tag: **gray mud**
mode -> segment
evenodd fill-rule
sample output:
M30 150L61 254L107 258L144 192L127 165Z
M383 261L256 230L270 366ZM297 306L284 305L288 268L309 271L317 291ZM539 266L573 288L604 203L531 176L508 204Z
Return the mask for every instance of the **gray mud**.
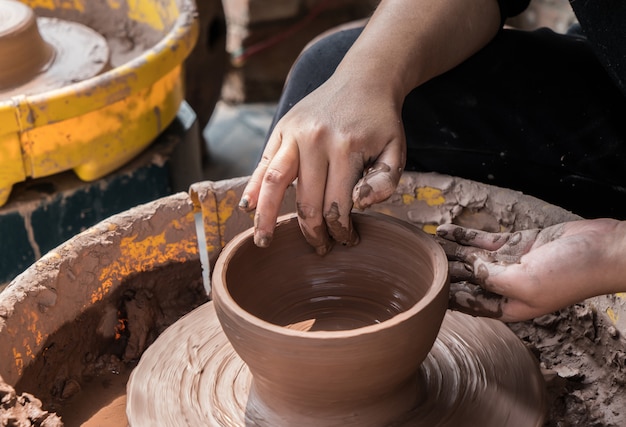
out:
M605 318L596 312L591 305L585 303L574 305L558 312L540 317L532 321L508 324L509 326L539 360L548 387L549 409L545 426L554 427L576 426L595 427L605 426L616 427L626 426L626 356L624 338Z

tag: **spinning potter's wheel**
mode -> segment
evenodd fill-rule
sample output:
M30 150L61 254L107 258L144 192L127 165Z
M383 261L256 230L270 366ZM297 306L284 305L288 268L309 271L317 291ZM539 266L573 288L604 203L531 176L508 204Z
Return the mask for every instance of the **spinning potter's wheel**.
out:
M543 387L537 364L516 336L502 323L447 311L449 289L447 256L432 237L408 223L380 214L352 213L352 221L362 240L354 247L338 245L323 257L317 255L301 236L298 220L294 214L277 223L271 247L262 249L254 245L252 228L238 235L223 248L212 272L212 301L190 313L164 332L144 354L128 385L127 413L131 427L196 425L221 426L297 427L470 426L515 427L540 426L543 418Z
M87 26L75 22L47 17L36 17L32 9L25 4L14 0L0 0L0 58L4 59L0 72L0 101L15 96L33 95L60 88L98 75L109 67L109 49L106 38Z
M544 416L544 396L543 381L535 360L515 335L501 322L473 317L449 310L445 317L436 342L418 372L419 403L410 413L398 414L397 426L495 426L521 427L542 425ZM257 418L253 406L248 403L251 380L250 371L233 349L221 328L213 303L209 302L186 315L165 331L145 353L128 382L127 413L129 423L131 427L156 426L276 426L275 422Z

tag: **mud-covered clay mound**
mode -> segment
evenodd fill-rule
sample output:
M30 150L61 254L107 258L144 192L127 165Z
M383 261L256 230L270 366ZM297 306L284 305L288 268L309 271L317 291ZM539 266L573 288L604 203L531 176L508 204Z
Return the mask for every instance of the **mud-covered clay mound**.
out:
M199 262L170 264L167 268L143 273L129 278L105 300L94 304L72 322L65 325L47 339L43 350L25 370L23 375L14 387L18 393L31 393L43 402L43 409L58 414L64 423L49 424L56 427L82 425L87 421L96 426L120 426L107 419L99 419L99 409L112 404L114 398L124 395L126 379L144 350L169 326L189 311L207 301L202 282ZM120 413L115 419L125 419L124 403L115 408ZM21 411L19 402L13 399L6 407L14 407ZM30 426L31 424L4 424L0 422L0 426ZM34 421L33 426L49 426Z
M620 333L600 316L594 310L588 303L572 305L558 312L540 317L531 321L509 324L509 326L539 360L548 388L548 410L546 427L592 426L597 427L621 427L626 425L626 347Z
M53 427L62 427L63 424L60 418L56 414L43 410L41 401L31 394L27 393L17 394L14 388L4 382L0 376L0 426L13 426L26 427L30 426Z

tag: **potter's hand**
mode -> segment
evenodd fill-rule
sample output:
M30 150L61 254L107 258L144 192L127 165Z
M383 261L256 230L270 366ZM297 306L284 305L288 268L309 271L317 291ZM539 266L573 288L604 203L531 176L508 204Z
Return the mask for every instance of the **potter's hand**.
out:
M520 231L512 233L491 233L464 228L450 224L439 226L437 233L449 259L451 282L450 307L475 315L493 317L506 321L520 321L540 316L591 297L626 290L626 264L623 260L626 255L626 223L609 219L570 221L541 230L537 229Z
M245 209L255 209L255 244L264 247L270 244L280 204L287 187L297 178L297 209L301 228L308 242L321 254L328 252L333 239L344 244L354 244L359 239L352 227L349 214L353 203L360 209L389 197L397 183L405 161L405 139L401 119L401 107L407 94L418 86L458 65L486 45L499 30L501 18L498 3L492 0L443 0L434 2L429 0L382 0L357 39L345 55L329 80L292 108L278 123L271 135L260 162L243 194L240 206Z
M397 185L405 162L405 141L401 118L401 99L395 102L385 90L377 91L375 83L367 82L350 72L334 76L291 109L277 124L269 139L261 160L244 191L240 207L249 210L256 208L254 241L258 246L267 247L271 241L279 209L287 187L297 178L297 213L301 229L307 241L323 256L331 247L333 240L345 245L354 245L359 241L349 215L353 205L361 209L388 198Z

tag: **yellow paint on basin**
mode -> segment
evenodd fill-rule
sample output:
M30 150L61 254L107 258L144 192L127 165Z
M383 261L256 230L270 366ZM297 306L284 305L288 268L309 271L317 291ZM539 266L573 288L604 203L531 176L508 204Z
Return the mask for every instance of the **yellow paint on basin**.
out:
M137 155L151 143L175 117L184 96L183 63L193 48L198 36L198 25L194 0L23 0L29 6L53 16L57 13L64 14L87 15L94 10L95 3L116 13L123 13L129 28L142 25L163 35L160 40L137 57L98 76L54 90L30 96L16 96L0 100L0 207L6 203L13 185L29 178L38 178L73 169L80 179L87 181L96 180L120 167Z
M421 200L426 202L430 206L435 206L440 205L445 203L445 198L441 189L430 187L417 187L416 192L417 200Z

